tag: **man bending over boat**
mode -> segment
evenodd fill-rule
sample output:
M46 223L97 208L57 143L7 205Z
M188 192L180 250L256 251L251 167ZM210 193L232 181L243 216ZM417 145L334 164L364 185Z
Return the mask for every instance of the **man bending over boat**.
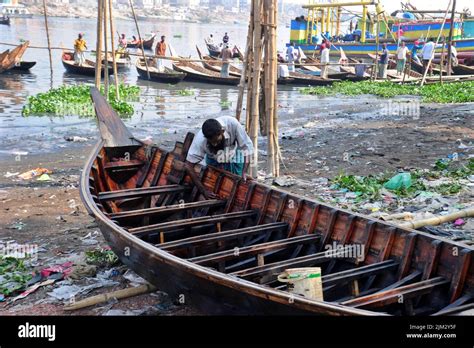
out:
M222 116L215 119L209 119L204 122L202 129L198 132L193 141L188 152L186 160L186 165L194 183L199 188L201 192L205 192L206 198L211 199L217 198L215 194L205 189L194 170L194 165L202 161L209 165L222 169L241 176L246 180L248 176L247 171L253 151L253 145L243 126L234 117L226 116Z

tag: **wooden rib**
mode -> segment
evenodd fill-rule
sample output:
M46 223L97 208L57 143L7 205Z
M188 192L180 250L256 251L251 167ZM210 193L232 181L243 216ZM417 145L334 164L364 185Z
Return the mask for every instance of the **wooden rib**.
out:
M455 307L448 310L445 310L441 313L437 312L439 313L432 314L437 316L440 315L449 315L462 312L465 311L470 310L474 308L474 303L470 303L464 305Z
M402 259L398 272L398 278L399 280L406 276L408 274L411 264L411 262L415 248L416 241L417 235L416 233L410 233L406 238L406 240L403 252Z
M267 210L271 195L273 192L273 190L269 188L267 188L265 192L265 193L262 206L258 219L257 225L262 223L266 215L266 210Z
M191 194L191 201L193 201L197 200L198 196L200 192L197 186L194 186L194 187ZM199 177L199 181L202 182L203 179L207 168L203 167L200 167Z
M442 242L443 241L437 240L433 240L430 245L432 252L428 255L431 256L427 261L425 265L422 277L422 280L426 280L431 278L435 272L439 259L441 250Z
M295 215L291 224L291 227L288 236L290 238L295 235L300 219L304 204L304 200L303 199L299 199L298 205L297 208Z
M257 186L255 182L250 183L250 184L246 194L245 202L244 203L243 210L245 210L249 209L251 201L251 199L256 187Z
M275 250L282 250L302 244L314 243L321 237L314 235L304 235L287 239L279 240L245 247L234 250L234 249L224 251L201 256L189 259L189 261L202 265L205 264L214 263L247 256Z
M112 219L124 219L141 217L148 216L154 216L164 214L171 214L192 209L215 207L223 206L226 202L226 200L208 200L204 201L200 201L188 203L158 207L143 209L127 211L111 214L108 216Z
M349 243L353 234L354 228L355 230L356 220L357 216L353 215L350 215L348 219L347 228L344 237L342 241L342 245L345 245ZM337 259L333 259L325 269L325 272L330 273L331 273L337 262Z
M226 206L224 210L225 213L229 213L232 209L235 199L237 195L237 191L239 186L241 182L241 179L236 179L238 180L233 180L233 186L230 194L228 200L227 198L227 202Z
M282 272L284 269L298 267L307 267L312 265L330 260L334 257L338 257L338 255L343 255L348 248L344 248L339 251L335 254L325 251L299 257L292 259L285 260L272 263L267 265L263 267L253 267L246 269L237 271L232 273L233 275L245 278L261 276L270 274L275 273Z
M128 230L131 234L143 236L144 235L155 232L166 232L174 230L195 227L200 225L211 224L215 225L219 222L224 222L233 220L237 219L241 219L255 215L257 211L251 210L243 211L224 214L209 216L205 216L194 218L161 223L140 227L132 228Z
M123 199L130 198L144 197L152 195L158 195L166 193L184 192L190 189L189 187L178 185L163 185L165 186L160 186L140 188L128 189L105 192L99 193L99 199L102 201L115 200L119 200Z
M387 234L387 240L385 245L383 249L379 251L378 262L380 262L385 261L390 255L391 250L393 246L393 244L395 237L396 228L391 226ZM370 289L372 285L376 278L375 274L368 279L364 285L364 289L362 290L366 290Z
M449 281L442 277L437 277L431 279L425 280L390 290L375 293L371 295L359 297L354 299L342 302L341 305L349 306L358 308L359 307L367 307L374 308L383 307L392 304L397 303L400 297L403 296L404 301L411 298L417 297L431 292L436 287L449 283Z
M336 209L332 209L330 210L329 221L326 230L323 234L322 239L320 246L320 250L322 250L328 242L333 232L335 224L339 211Z
M238 239L239 237L262 233L273 232L287 228L289 224L281 222L271 223L263 225L249 227L241 229L229 230L224 232L216 233L211 233L203 235L191 237L183 239L176 241L172 241L167 243L163 245L159 245L160 248L167 251L175 249L193 246L198 246L202 244L207 244L213 242L223 241L227 240Z
M180 156L180 158L183 160L181 161L185 161L189 150L191 146L195 135L191 132L188 132L183 143L182 152Z
M282 215L285 209L288 198L288 194L284 193L282 194L281 194L279 202L278 209L276 209L276 213L274 219L275 222L280 221Z
M150 155L145 169L143 173L137 181L136 186L137 187L142 187L145 181L149 174L150 170L151 169L155 158L158 151L157 148L153 147L152 146Z
M159 162L153 178L150 183L150 186L156 186L158 183L160 178L165 164L168 156L169 152L165 151L162 150Z
M449 294L450 302L451 303L458 299L462 292L464 285L468 272L471 259L472 251L467 249L463 249L458 256L458 261L456 264L455 270L452 278L451 283Z
M364 260L366 258L370 248L374 234L376 223L375 221L368 221L366 224L366 229L365 233L366 239L364 243L363 244L365 245L364 254Z

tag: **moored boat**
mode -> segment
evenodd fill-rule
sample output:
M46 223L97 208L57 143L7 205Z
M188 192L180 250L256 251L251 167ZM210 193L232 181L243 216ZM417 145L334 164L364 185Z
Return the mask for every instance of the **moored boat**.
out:
M167 151L157 146L144 144L133 136L96 88L91 88L101 136L86 162L80 181L80 194L87 211L96 221L106 240L123 263L175 300L182 299L207 314L293 315L297 314L382 316L391 315L434 315L459 313L474 306L474 273L473 248L464 244L388 223L279 190L252 180L247 180L211 166L195 168L204 187L214 192L219 198L207 200L193 183L183 162L192 143L193 135L189 133L184 142L177 142L173 150ZM320 267L323 298L316 299L292 292L285 284L278 281L286 269Z
M30 62L22 61L20 62L12 68L12 70L19 71L29 71L32 67L36 65L36 62L32 61Z
M185 80L215 84L230 85L238 85L240 81L239 77L232 76L228 77L221 77L220 73L205 68L193 62L188 62L181 61L177 62L173 62L173 69L179 72L186 73Z
M0 18L0 25L10 25L10 17L6 16L4 16Z
M16 65L20 63L21 59L29 45L29 41L27 41L12 49L14 50L7 50L0 54L0 73L2 73L11 69Z
M207 69L220 73L222 69L222 61L217 58L211 56L203 55L198 46L196 45L197 52L200 59L203 60L202 65ZM230 65L229 70L229 75L231 76L240 77L242 73L242 70L232 65Z
M153 46L154 41L156 36L156 34L150 38L146 40L143 40L143 48L151 50ZM141 48L141 44L138 42L139 43L134 43L128 42L127 44L127 48Z
M468 66L463 64L459 64L457 65L452 67L454 74L459 75L474 75L474 67L472 66Z
M85 64L81 65L75 64L74 57L74 53L69 51L64 51L61 58L64 67L68 73L80 75L91 76L95 76L95 62L88 59L85 60ZM113 74L113 67L109 65L107 70L109 75ZM105 68L102 64L101 75L104 75Z
M164 67L164 71L160 71L155 67L153 66L150 60L148 64L148 72L144 63L143 59L137 59L136 64L136 68L140 78L157 82L164 83L175 84L180 82L186 77L186 73L177 72L169 68ZM148 73L149 71L150 77L148 79Z

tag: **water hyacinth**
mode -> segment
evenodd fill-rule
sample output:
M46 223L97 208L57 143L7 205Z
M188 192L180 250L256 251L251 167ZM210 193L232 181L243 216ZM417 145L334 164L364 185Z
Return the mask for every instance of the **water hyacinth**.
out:
M73 86L63 86L52 89L47 92L28 97L27 104L22 108L22 116L30 116L53 115L57 116L76 115L82 117L90 117L95 115L94 109L90 95L90 85L77 85ZM132 115L134 111L131 101L138 101L140 91L139 87L120 84L119 87L120 100L117 100L115 88L109 88L109 103L116 112L122 117L128 117ZM104 88L101 86L101 93L105 94Z
M392 98L401 95L405 95L420 96L423 102L448 103L461 103L474 102L474 81L470 81L453 83L437 83L420 86L412 84L398 84L387 81L381 82L364 81L358 82L342 81L334 83L332 86L320 87L306 87L300 89L300 93L304 94L319 95L333 95L337 94L352 95L358 95L369 94L387 98Z

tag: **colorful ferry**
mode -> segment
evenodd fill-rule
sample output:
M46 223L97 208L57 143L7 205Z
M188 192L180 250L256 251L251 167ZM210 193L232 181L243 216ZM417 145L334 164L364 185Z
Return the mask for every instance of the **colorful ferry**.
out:
M460 13L452 23L449 14L445 24L440 18L418 19L410 12L403 13L401 18L395 16L387 15L379 1L334 2L326 3L315 3L310 0L309 4L302 7L308 11L307 16L300 16L291 21L290 30L290 42L301 48L305 54L310 55L318 52L323 38L333 38L332 55L339 55L341 48L347 56L358 57L365 57L369 54L374 54L383 42L387 43L388 49L392 52L396 51L399 40L404 40L410 50L416 40L424 41L428 38L437 38L439 34L447 38L453 24L453 40L456 44L456 48L458 52L458 57L474 61L474 19L469 17L465 14ZM349 34L343 34L341 26L347 18L342 10L351 6L357 6L362 7L362 14L354 28L349 27ZM369 6L374 6L375 12L369 12ZM378 31L379 40L375 39Z

